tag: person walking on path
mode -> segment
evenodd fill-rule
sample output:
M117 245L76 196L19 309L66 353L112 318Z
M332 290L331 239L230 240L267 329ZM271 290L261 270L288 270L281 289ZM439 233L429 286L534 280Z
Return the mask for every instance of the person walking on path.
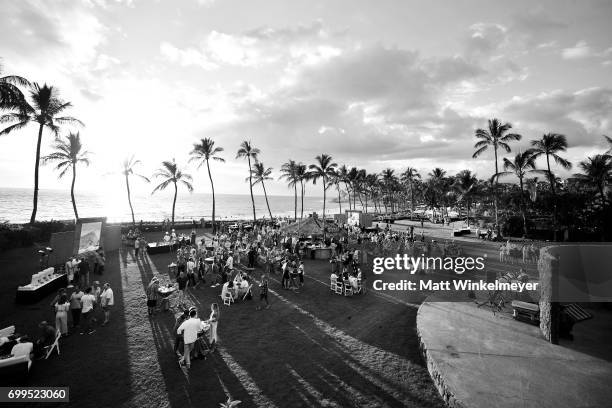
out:
M213 303L211 306L211 311L209 319L210 329L210 336L211 352L215 352L218 340L217 329L218 331L218 324L220 317L220 313L219 308L217 303Z
M114 295L113 291L110 287L110 285L107 281L104 285L104 289L100 296L100 302L102 309L104 312L104 321L101 326L104 326L108 324L110 320L110 316L111 310L114 305Z
M86 333L89 335L94 333L95 331L92 326L92 318L93 312L95 305L95 296L91 293L93 288L89 287L85 290L85 294L81 298L82 309L81 312L81 317L83 321L83 326L80 334L84 334Z
M265 301L266 305L266 309L270 309L270 305L268 299L268 278L267 274L263 274L261 282L259 286L260 288L260 306L257 307L257 310L261 310L261 301Z
M72 322L73 328L80 327L81 308L82 309L81 303L81 299L84 294L79 287L75 285L74 291L72 293L70 297L70 308L72 316Z
M198 332L202 330L203 326L202 321L198 318L196 309L195 308L189 311L189 318L180 325L177 330L177 335L183 334L184 344L184 352L183 356L179 361L180 366L185 365L189 369L191 365L191 353L198 338Z
M54 305L56 314L56 330L60 332L62 336L66 336L68 333L68 327L67 323L68 319L68 311L70 308L70 303L69 303L66 295L62 294L58 300Z

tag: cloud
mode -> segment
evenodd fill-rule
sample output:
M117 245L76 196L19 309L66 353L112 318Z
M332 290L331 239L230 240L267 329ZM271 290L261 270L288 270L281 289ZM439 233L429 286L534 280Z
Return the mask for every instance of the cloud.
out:
M320 19L308 24L301 24L294 27L287 27L275 28L268 26L263 26L236 34L226 33L214 30L209 33L195 46L181 48L168 42L163 42L160 46L160 51L163 56L170 61L185 66L197 66L211 70L221 66L258 67L275 63L304 64L315 64L337 55L341 52L341 48L333 45L343 41L345 31L335 31L326 29Z
M591 48L585 41L580 41L573 46L572 47L564 48L561 52L562 57L569 60L574 59L581 59L590 57L594 54Z

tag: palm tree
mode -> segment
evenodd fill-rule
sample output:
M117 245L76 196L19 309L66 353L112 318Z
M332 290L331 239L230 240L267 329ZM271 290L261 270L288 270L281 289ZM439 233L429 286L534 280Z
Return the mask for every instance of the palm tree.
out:
M301 190L301 212L300 219L303 219L304 207L304 203L305 189L306 183L310 180L311 174L308 172L307 167L304 163L301 162L296 165L295 170L296 180L300 182Z
M412 167L408 167L401 175L402 182L408 185L410 193L411 201L411 221L414 213L414 182L416 178L420 179L421 177L417 170Z
M316 163L309 166L311 173L311 178L314 185L319 178L322 178L323 192L323 239L325 242L326 220L325 216L326 200L326 190L329 184L329 179L333 177L337 164L332 161L332 157L326 154L322 154L315 157Z
M391 212L393 212L393 205L392 200L390 200L391 196L391 192L395 181L396 181L396 177L393 169L387 168L382 171L381 176L382 182L386 191L386 200L384 201L385 205L385 211L387 214L387 202L391 207Z
M353 205L352 207L354 211L356 208L356 197L358 193L357 189L358 177L359 175L358 170L356 167L352 167L348 172L347 177L348 183L353 193Z
M18 86L28 87L30 84L28 80L20 76L12 75L6 76L2 76L2 67L0 64L0 109L17 109L24 104L25 98Z
M339 213L342 214L341 195L341 189L340 185L342 182L339 172L337 170L333 170L333 175L330 179L330 183L336 187L338 194Z
M288 162L284 163L281 167L281 176L278 178L284 179L288 182L288 186L294 188L294 221L297 221L297 185L298 181L297 172L297 167L298 165L295 161L290 159Z
M379 181L378 174L374 173L366 174L365 183L365 187L371 198L374 204L374 211L376 211L376 200L377 188ZM366 204L366 214L367 212L367 203ZM367 195L365 200L367 201Z
M74 191L76 176L77 163L82 163L88 167L90 163L88 156L88 152L82 150L83 148L80 138L80 134L78 133L70 133L65 139L57 138L53 147L54 152L42 158L43 164L55 162L57 170L61 170L58 178L62 178L69 170L72 170L71 197L75 217L78 222L79 218L75 200Z
M471 199L474 195L478 187L478 180L474 174L469 170L464 170L455 175L455 180L452 186L459 194L458 201L464 201L464 199L466 203L467 215L467 225L469 228L469 220L471 204Z
M494 176L495 178L513 174L518 178L520 191L520 206L523 224L523 237L526 237L528 233L526 219L526 211L524 197L524 180L527 173L536 171L535 162L536 157L531 149L524 152L518 152L515 156L514 160L512 161L506 158L503 159L504 167L505 171Z
M133 225L135 226L135 219L133 207L131 199L131 191L129 181L129 177L132 175L138 176L140 178L146 181L147 183L150 182L149 178L135 172L135 167L141 164L140 160L136 160L134 154L132 156L125 158L122 164L122 169L121 173L125 179L127 193L128 203L130 208L132 220Z
M339 167L337 171L339 179L345 184L345 187L347 191L349 206L349 210L353 209L352 208L351 198L349 184L349 171L346 166L347 165L343 165Z
M608 142L609 148L606 152L605 154L609 154L612 153L612 138L608 136L604 135L603 134L604 139Z
M474 146L476 150L473 154L472 158L476 158L490 147L494 150L495 175L499 173L498 162L498 148L503 148L508 154L511 150L509 143L512 141L517 141L521 139L521 135L513 133L505 133L513 127L510 123L502 123L502 121L495 118L488 121L488 129L477 129L475 132L475 137L480 140ZM501 237L498 215L498 203L497 178L494 185L494 199L495 219L497 235Z
M607 209L607 200L605 192L606 184L612 181L612 156L605 154L599 154L592 157L588 157L587 160L580 162L579 166L582 170L584 174L577 174L576 177L585 181L595 187L599 194L601 202L603 216L604 218L602 224L602 241L605 240L607 231L609 224L609 215Z
M246 158L248 162L249 170L249 183L251 200L252 202L253 218L254 224L256 221L256 213L253 192L252 172L251 159L256 162L260 153L259 149L252 146L252 143L249 141L243 141L240 146L239 150L237 152L236 158Z
M533 147L533 152L534 160L544 155L546 157L547 169L546 173L548 177L553 198L553 230L555 242L557 238L557 209L556 180L555 175L551 172L550 159L552 157L556 163L565 169L571 169L572 166L570 162L560 156L558 153L566 151L568 144L565 136L561 134L552 133L544 134L540 140L534 140L530 143Z
M262 162L256 162L253 167L251 171L252 181L254 185L260 183L262 184L263 189L267 207L269 212L270 218L272 221L273 217L270 208L267 196L265 185L265 180L273 180L270 176L272 172L272 168L266 168ZM245 179L249 181L249 178Z
M17 122L0 131L0 136L8 134L14 131L22 129L32 122L38 124L38 135L35 160L33 208L30 220L31 224L35 222L38 202L40 153L43 131L44 127L52 132L57 137L60 129L59 125L66 124L82 124L80 121L72 117L60 117L59 115L72 105L70 102L65 102L58 97L58 91L53 87L45 84L41 87L38 83L34 83L29 88L32 105L24 99L17 110L0 116L0 123L13 122Z
M579 165L584 174L575 174L576 177L590 184L595 187L600 197L602 208L605 214L607 200L605 193L605 188L606 184L612 181L612 156L605 154L600 154L587 158L587 160L580 162Z
M154 173L153 177L162 179L162 182L153 189L152 193L164 190L172 183L174 186L174 195L172 209L172 225L174 228L175 214L175 208L178 190L178 185L179 183L185 186L190 193L193 192L192 177L190 174L184 173L179 169L174 159L171 161L163 161L161 167Z
M211 159L221 162L225 162L226 160L216 155L224 150L222 147L215 147L215 142L209 138L204 138L199 141L201 142L193 144L193 149L190 153L190 162L194 161L198 162L198 170L205 162L209 178L211 184L212 198L212 229L213 235L216 231L216 222L215 218L216 210L215 191L209 163Z

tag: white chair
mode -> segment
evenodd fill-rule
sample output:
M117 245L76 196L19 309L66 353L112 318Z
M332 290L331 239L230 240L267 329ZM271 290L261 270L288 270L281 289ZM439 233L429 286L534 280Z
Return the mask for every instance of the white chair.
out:
M342 295L343 293L343 286L342 284L338 284L336 280L335 293L338 294Z
M330 278L330 289L332 292L336 292L337 282L335 278Z
M344 295L347 296L352 296L354 292L353 293L353 288L349 281L347 280L348 281L344 281Z
M61 331L57 330L55 339L54 343L50 346L48 347L45 359L48 359L54 349L57 350L58 355L60 355L59 340L61 337Z
M223 304L227 306L230 306L234 301L232 294L229 291L225 293L225 297L222 296Z

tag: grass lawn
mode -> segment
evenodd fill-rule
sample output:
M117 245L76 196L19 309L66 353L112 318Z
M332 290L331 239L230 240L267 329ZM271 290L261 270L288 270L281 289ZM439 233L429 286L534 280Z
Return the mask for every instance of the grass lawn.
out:
M329 286L329 263L320 261L306 260L306 286L297 293L280 289L277 276L272 276L269 297L272 307L258 312L258 289L254 290L255 299L238 303L229 307L221 305L218 352L204 360L194 361L188 375L179 368L173 349L174 316L170 312L148 317L143 288L154 274L165 275L171 254L151 255L144 260L135 260L132 249L123 249L107 255L107 268L100 281L109 281L115 292L115 306L110 326L99 327L93 335L73 335L61 341L61 355L35 362L27 385L70 386L70 406L80 407L153 406L158 407L173 406L218 407L228 394L244 402L240 406L299 407L303 406L354 407L442 407L443 403L431 381L420 355L415 327L418 304L422 299L404 293L388 295L371 291L362 296L344 297L330 293ZM0 254L2 276L0 328L15 323L18 332L36 335L38 321L55 319L49 304L51 297L31 306L14 304L15 286L28 280L39 262L32 249L19 249ZM207 319L211 302L220 303L220 289L207 286L191 291L190 300Z

